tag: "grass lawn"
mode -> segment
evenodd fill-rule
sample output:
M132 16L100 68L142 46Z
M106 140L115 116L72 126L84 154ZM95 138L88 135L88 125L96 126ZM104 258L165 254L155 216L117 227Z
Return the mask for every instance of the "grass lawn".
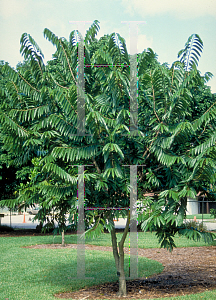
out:
M195 214L193 215L186 215L186 219L194 219L194 216L196 216L196 219L202 220L202 214ZM210 215L212 214L203 214L203 219L210 219L214 220L213 216Z
M29 249L20 247L36 244L42 244L61 243L61 236L29 236L27 237L0 237L0 251L1 255L0 266L0 299L19 300L43 300L56 299L53 294L66 291L73 290L110 281L114 281L118 280L116 273L114 260L112 252L107 252L86 250L86 276L95 278L92 280L76 280L77 265L76 260L77 254L76 249ZM162 272L163 266L158 262L147 259L139 256L139 277L147 277L153 274ZM138 244L140 248L150 248L159 247L154 233L148 233L139 232ZM110 234L103 234L100 238L93 240L86 240L86 244L111 246L111 239ZM169 298L170 299L212 299L216 298L216 291L201 293L197 296ZM203 242L194 243L184 238L175 238L177 246L182 247L200 246L207 245ZM65 235L65 243L76 243L77 235ZM125 255L125 271L127 277L128 275L128 255ZM124 247L128 247L129 240L128 236ZM118 233L117 236L119 241L123 233ZM216 241L212 244L216 245Z

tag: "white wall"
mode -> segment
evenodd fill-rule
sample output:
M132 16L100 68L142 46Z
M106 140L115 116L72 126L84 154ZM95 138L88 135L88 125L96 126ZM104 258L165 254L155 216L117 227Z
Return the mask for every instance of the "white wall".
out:
M187 198L187 210L186 214L189 215L198 214L198 198L195 199L191 198Z

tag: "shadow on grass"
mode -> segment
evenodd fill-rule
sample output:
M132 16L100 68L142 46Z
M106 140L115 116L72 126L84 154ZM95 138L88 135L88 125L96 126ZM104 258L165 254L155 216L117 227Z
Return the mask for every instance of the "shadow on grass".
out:
M76 254L75 252L72 261L68 260L68 262L61 262L56 265L52 263L47 266L45 275L39 279L40 282L43 281L45 285L55 285L55 287L59 289L59 292L70 291L75 291L89 286L97 285L108 282L114 282L118 281L114 258L112 252L92 250L90 251L86 251L85 260L85 278L81 279L77 279L77 267ZM139 261L138 276L145 278L151 275L161 273L164 268L162 264L156 261L151 260L144 257L139 257ZM129 255L125 255L125 276L128 277L129 275ZM91 279L87 278L91 276Z

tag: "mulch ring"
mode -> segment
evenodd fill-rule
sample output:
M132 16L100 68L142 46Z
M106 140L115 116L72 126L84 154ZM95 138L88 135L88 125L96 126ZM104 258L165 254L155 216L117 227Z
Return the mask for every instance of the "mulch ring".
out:
M147 278L141 278L134 280L127 280L127 297L122 297L122 299L145 299L180 296L190 294L200 293L208 290L212 290L216 289L216 246L210 246L206 247L175 248L172 253L169 252L165 249L138 249L138 255L159 261L163 264L164 268L163 273ZM67 298L93 300L94 299L119 299L116 295L118 288L118 281L113 283L106 283L79 290L74 292L61 293L54 295L58 298L67 299ZM85 245L85 250L91 250L112 251L112 247L108 247L89 245ZM48 245L36 245L25 248L61 248L61 245L53 244ZM77 244L68 244L65 248L76 248ZM129 249L124 247L124 252L128 255Z

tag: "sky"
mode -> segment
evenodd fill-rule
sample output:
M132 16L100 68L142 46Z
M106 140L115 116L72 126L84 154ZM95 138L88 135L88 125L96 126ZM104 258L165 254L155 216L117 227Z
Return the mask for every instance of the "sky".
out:
M208 83L213 93L216 93L216 61L215 57L216 51L216 0L101 0L0 0L0 60L3 60L15 68L19 61L23 61L23 57L20 54L20 38L23 33L27 33L31 35L41 48L45 58L45 62L52 59L52 55L55 51L55 47L42 35L45 28L49 29L59 37L64 37L68 40L70 32L78 28L79 25L74 21L82 21L80 24L84 24L84 32L80 31L84 37L86 31L92 24L94 20L99 20L100 30L96 37L99 38L105 34L118 33L125 39L128 51L131 55L130 42L131 37L129 21L137 21L138 38L137 39L137 52L139 53L150 47L157 53L159 62L162 63L166 62L170 66L177 58L178 52L183 49L188 38L193 34L198 34L203 42L204 46L198 67L202 75L207 71L213 73L214 77Z

